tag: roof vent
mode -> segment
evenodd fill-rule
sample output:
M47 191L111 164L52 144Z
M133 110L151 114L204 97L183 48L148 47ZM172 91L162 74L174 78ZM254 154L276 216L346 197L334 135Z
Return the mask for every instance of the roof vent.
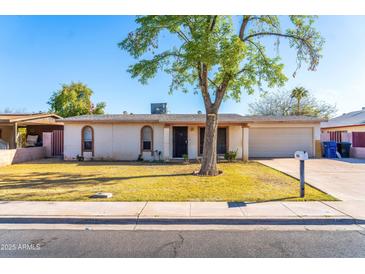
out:
M365 107L362 107L362 110L365 111Z
M128 115L128 112L127 111L123 111L123 115Z
M151 114L166 114L167 112L167 103L152 103L151 106Z
M199 110L198 109L197 114L202 114L202 112L203 111Z

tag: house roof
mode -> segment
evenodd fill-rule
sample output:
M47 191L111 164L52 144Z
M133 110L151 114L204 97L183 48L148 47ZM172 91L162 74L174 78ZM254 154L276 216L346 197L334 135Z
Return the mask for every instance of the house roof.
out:
M4 123L27 122L33 122L39 120L37 121L41 122L41 120L53 118L54 120L63 118L55 114L49 113L42 113L40 114L0 114L0 123ZM44 123L48 122L45 120Z
M206 114L106 114L104 115L86 115L70 117L59 120L65 123L71 122L139 122L162 123L204 123L206 118ZM326 120L320 118L301 116L244 116L237 114L218 114L218 121L221 123L235 123L239 124L244 123L267 122L321 122Z
M345 113L342 115L329 120L330 121L326 122L321 123L321 127L324 128L339 127L350 126L354 126L365 125L365 108L363 109L358 111L354 111L349 113Z

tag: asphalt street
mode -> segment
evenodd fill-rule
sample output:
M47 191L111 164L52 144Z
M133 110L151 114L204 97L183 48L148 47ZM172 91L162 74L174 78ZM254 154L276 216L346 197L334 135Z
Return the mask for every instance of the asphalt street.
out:
M253 257L365 257L365 234L361 231L241 231L102 231L52 230L0 230L0 257L122 257L240 257L244 258Z

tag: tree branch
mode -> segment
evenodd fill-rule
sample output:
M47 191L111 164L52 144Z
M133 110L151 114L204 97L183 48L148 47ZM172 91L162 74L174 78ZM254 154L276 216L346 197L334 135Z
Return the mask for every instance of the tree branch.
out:
M275 36L287 38L290 38L302 41L310 50L312 53L313 49L311 45L307 40L306 38L299 36L290 34L286 34L273 32L259 32L261 33L257 33L251 34L242 39L240 39L244 42L248 41L251 38L259 36Z
M216 15L212 17L214 18L213 19L210 26L210 32L213 31L216 21L217 17L217 15Z
M250 40L247 41L254 45L259 52L263 59L266 65L269 66L269 62L268 62L267 58L261 48L252 41Z
M209 78L207 78L209 82L215 86L217 89L219 87L215 82L208 77Z
M247 24L250 19L250 16L243 16L243 18L240 29L239 34L239 38L242 40L244 36L244 34Z
M231 81L231 77L230 75L226 73L220 86L217 88L216 93L216 97L213 105L213 109L218 110L226 92L230 79Z
M207 84L208 78L207 73L207 69L206 65L200 62L197 64L198 76L199 80L199 84L203 97L205 106L207 110L211 108L212 103L210 95L208 89L208 82Z
M178 33L177 34L184 40L186 41L184 42L189 42L190 41L184 33L180 30L176 32Z

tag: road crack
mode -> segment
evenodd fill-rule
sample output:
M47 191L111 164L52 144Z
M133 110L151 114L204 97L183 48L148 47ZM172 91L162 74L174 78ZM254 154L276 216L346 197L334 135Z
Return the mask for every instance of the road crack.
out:
M154 253L158 254L162 251L167 248L172 247L173 255L173 257L177 257L179 249L181 249L184 243L184 237L180 234L178 234L179 239L178 239L174 241L169 242L159 247Z

